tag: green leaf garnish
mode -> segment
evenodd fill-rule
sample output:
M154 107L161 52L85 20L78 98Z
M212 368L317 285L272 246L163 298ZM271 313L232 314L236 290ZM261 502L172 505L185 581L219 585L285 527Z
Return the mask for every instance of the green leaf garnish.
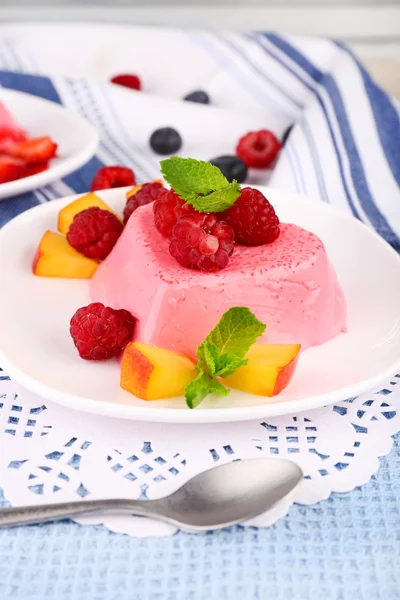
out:
M196 160L191 158L172 157L160 162L161 168L161 172L164 178L178 195L200 212L210 213L211 212L221 212L232 206L240 195L241 187L235 179L231 184L222 173L220 169L208 162Z
M227 395L230 391L215 379L214 379L207 374L201 371L195 379L189 383L185 390L185 396L187 404L189 408L196 408L205 398L207 396L212 393L217 393L221 395Z
M247 363L244 357L250 348L266 329L266 325L262 324L247 307L233 307L223 314L219 322L198 348L196 354L199 360L197 366L200 374L185 389L186 404L191 408L196 407L209 393L217 393L221 395L229 394L229 389L222 385L216 378L232 375L239 368Z

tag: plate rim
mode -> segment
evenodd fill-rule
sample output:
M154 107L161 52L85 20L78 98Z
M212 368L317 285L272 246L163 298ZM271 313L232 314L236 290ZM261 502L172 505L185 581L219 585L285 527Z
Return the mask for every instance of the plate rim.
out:
M66 112L73 116L75 120L81 122L90 134L90 139L82 149L78 152L69 157L66 157L63 162L57 165L49 167L46 171L13 181L0 184L0 201L8 199L22 193L33 191L60 179L72 173L88 162L94 155L99 145L100 137L96 128L87 120L77 112L76 113L66 106L27 92L5 88L0 88L0 102L6 96L15 96L24 97L27 101L32 100L49 105L58 109L62 112ZM6 98L3 102L7 103Z
M37 381L34 377L28 375L6 358L0 346L0 364L16 383L44 399L74 410L96 415L146 422L163 422L181 424L199 424L223 422L238 422L299 413L333 404L372 390L382 384L400 369L400 357L389 367L375 376L335 391L316 395L306 400L307 406L299 407L298 400L271 402L248 406L191 410L187 408L174 408L168 407L154 408L109 402L87 398L59 391ZM346 221L351 220L353 225L368 231L376 240L398 263L400 274L400 255L375 231L359 220L344 213L338 208L299 194L265 186L255 186L268 196L269 192L278 197L278 200L272 199L273 204L279 202L279 195L283 195L285 200L292 198L307 204L318 204L320 209L329 211ZM64 205L87 193L87 192L57 199L47 203L35 206L13 218L0 229L0 243L4 231L17 227L20 221L31 220L33 210L38 213L57 212L57 207ZM115 195L116 189L99 191L99 195ZM117 190L123 194L132 187L128 186ZM74 406L78 401L80 406Z

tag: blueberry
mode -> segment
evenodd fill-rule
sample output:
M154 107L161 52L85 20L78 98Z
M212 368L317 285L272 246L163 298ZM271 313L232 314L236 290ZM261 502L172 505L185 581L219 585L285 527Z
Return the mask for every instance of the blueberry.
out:
M150 138L150 145L153 150L157 153L163 155L172 154L176 152L181 148L182 144L182 139L179 133L174 129L170 127L164 127L158 129L153 132Z
M201 90L197 90L192 92L184 97L184 100L193 102L205 104L209 104L210 103L210 99L207 93Z
M287 141L288 138L293 128L293 124L287 128L283 134L281 142L282 146L284 146Z
M246 164L242 160L236 156L232 155L225 155L214 158L208 162L218 167L226 178L231 182L234 179L240 183L244 182L246 178L248 169Z

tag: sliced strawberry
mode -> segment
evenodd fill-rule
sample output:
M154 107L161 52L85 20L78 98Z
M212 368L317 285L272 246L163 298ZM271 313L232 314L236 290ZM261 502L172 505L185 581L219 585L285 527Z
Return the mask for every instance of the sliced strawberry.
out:
M25 176L26 172L26 164L24 161L6 155L0 154L0 183L4 183L19 179Z
M0 102L0 152L4 152L2 150L12 143L23 141L27 140L27 135L23 128L19 125L13 116L3 103Z
M6 153L9 155L23 160L30 165L32 164L45 163L56 155L57 145L52 141L50 137L46 136L47 137L36 138L14 144L14 145L7 149Z
M27 167L25 175L27 177L47 170L49 166L48 162L43 162L45 163L40 163L29 165Z

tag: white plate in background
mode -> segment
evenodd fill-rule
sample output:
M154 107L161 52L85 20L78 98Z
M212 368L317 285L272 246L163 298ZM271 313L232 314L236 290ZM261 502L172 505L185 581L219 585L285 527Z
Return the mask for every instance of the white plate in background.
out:
M95 152L99 142L99 137L95 128L76 113L59 104L22 92L0 88L0 99L11 113L16 120L31 138L49 136L58 145L57 152L57 158L52 159L46 171L10 182L0 184L0 200L40 188L71 173L79 168L91 159Z

